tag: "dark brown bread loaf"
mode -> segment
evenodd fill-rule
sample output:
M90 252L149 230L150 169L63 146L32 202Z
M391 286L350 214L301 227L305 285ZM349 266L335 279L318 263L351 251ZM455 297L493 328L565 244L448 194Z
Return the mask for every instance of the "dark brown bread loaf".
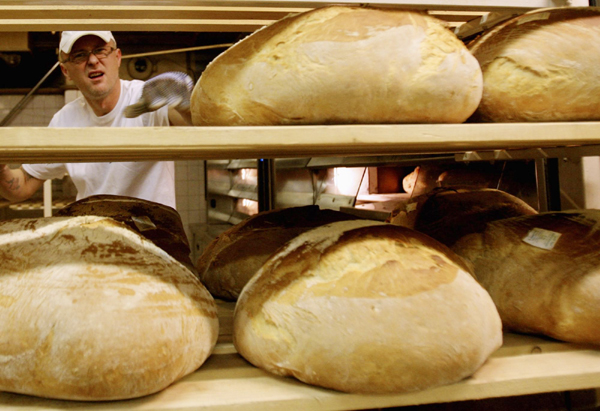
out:
M488 290L496 305L506 328L521 332L543 334L565 341L600 344L600 245L600 210L581 210L575 211L546 213L512 218L488 223L486 229L481 233L465 236L454 245L453 250L472 262L477 279Z
M494 189L436 189L426 194L413 198L409 203L401 205L392 214L390 221L395 224L409 227L428 235L449 247L466 234L483 231L487 222L518 216L537 214L536 210L520 199L508 193Z
M228 300L236 300L244 286L271 254L288 241L300 234L315 227L337 221L355 219L358 217L332 210L320 210L318 206L306 206L281 209L258 213L224 232L211 242L199 258L196 266L201 280L213 296Z

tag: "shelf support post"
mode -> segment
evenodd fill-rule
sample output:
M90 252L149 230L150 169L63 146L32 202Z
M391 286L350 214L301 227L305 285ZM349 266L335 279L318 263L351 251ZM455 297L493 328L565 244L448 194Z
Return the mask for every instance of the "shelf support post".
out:
M275 174L275 163L273 159L264 159L262 158L257 160L257 176L258 206L259 212L271 210L274 208L275 200L275 192L274 188Z
M560 211L561 209L560 187L559 176L559 166L557 158L539 158L535 160L536 168L536 176L539 210L540 212L551 211Z

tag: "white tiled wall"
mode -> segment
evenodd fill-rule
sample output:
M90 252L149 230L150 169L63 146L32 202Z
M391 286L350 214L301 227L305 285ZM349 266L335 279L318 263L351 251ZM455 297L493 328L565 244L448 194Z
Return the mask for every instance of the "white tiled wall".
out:
M175 180L177 209L181 217L189 240L192 241L192 234L190 230L190 226L206 223L206 203L204 185L204 161L175 161L175 170L176 182Z
M54 114L64 103L64 97L60 95L36 95L31 98L23 108L11 122L8 126L47 126ZM22 100L24 96L20 95L0 95L0 119L4 119L11 109L17 105Z
M177 207L190 242L193 237L189 226L206 222L206 207L204 193L203 161L175 161L176 183L176 197ZM6 126L47 126L54 114L65 104L65 100L69 101L75 97L74 92L67 92L67 96L59 95L34 95L13 120ZM0 95L0 119L4 119L11 109L16 106L23 97L22 95Z

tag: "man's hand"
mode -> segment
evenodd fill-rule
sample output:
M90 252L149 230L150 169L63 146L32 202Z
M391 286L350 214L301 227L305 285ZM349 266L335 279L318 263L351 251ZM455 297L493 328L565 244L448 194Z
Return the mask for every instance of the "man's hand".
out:
M166 105L182 113L189 113L191 94L194 84L191 78L186 74L182 72L167 72L158 75L145 82L140 100L136 103L126 107L124 113L126 117L131 118L136 117L147 112L152 112Z

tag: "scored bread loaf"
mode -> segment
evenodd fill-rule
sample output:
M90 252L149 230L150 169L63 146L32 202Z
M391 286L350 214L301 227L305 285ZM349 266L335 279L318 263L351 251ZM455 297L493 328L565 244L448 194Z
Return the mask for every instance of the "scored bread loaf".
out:
M483 72L484 86L481 103L474 116L474 120L496 122L600 120L600 76L597 69L600 64L600 8L595 7L563 8L537 10L514 18L502 23L469 44L469 48L480 64Z
M462 189L440 188L414 198L408 202L397 207L390 218L391 223L415 229L439 241L447 246L451 246L459 239L467 234L484 231L486 223L497 220L525 215L537 214L536 210L522 200L504 191L489 188L479 189Z
M71 203L56 212L55 216L78 216L93 215L109 217L125 224L130 228L147 238L164 250L195 273L195 268L190 258L190 246L179 213L173 208L159 203L132 197L113 195L94 195Z
M294 377L306 383L347 392L364 393L395 393L413 391L454 382L472 375L501 344L502 336L500 318L489 296L467 270L462 261L446 247L424 235L405 228L368 220L356 220L329 224L304 233L289 242L266 262L244 288L235 306L233 341L238 352L251 363L274 374Z
M454 245L453 250L473 263L475 275L480 283L488 290L498 309L505 327L519 332L543 334L565 341L600 344L600 263L600 210L580 210L582 211L549 212L507 219L489 223L484 232L465 236Z
M209 64L194 88L191 98L192 123L197 126L210 125L224 126L245 125L371 123L461 123L474 112L481 98L482 80L480 66L461 41L438 19L416 11L350 6L327 6L284 18L257 31L228 49Z
M84 217L54 217L35 219L18 219L0 222L0 359L0 390L49 398L91 401L133 398L157 392L201 366L215 347L218 334L218 322L215 302L194 274L153 243L111 218L88 216Z
M299 234L315 227L336 221L349 220L358 218L342 212L325 209L321 210L318 206L314 206L293 207L262 212L252 216L222 233L210 243L199 258L196 266L201 280L214 297L230 300L236 300L244 286L274 251Z

